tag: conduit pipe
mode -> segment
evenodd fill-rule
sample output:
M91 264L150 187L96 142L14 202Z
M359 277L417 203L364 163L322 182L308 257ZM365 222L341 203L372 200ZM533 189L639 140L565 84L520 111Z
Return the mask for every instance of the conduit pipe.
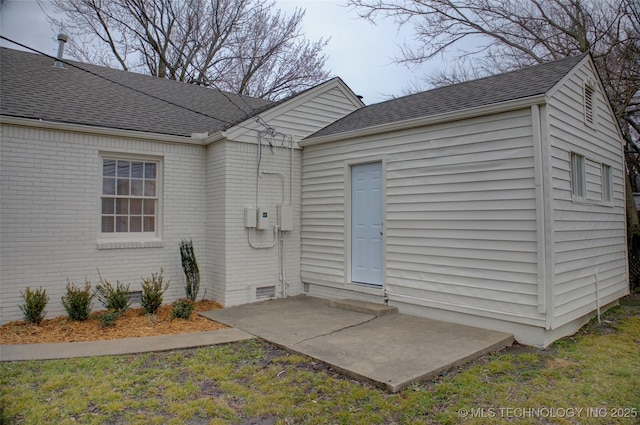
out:
M283 299L288 296L287 291L288 283L286 279L286 246L285 242L286 236L286 232L281 231L277 225L273 227L274 238L273 242L267 245L256 245L251 238L251 228L248 229L248 242L251 247L255 249L270 249L278 244L279 270L279 280L281 284L281 291ZM267 128L259 132L258 139L257 159L256 182L256 209L260 204L259 200L260 188L260 181L262 175L277 176L281 177L282 187L282 195L281 204L286 205L285 191L285 177L283 173L266 171L261 171L262 151L262 138L270 132L273 134L275 130ZM292 205L293 197L294 158L295 151L294 146L293 136L289 135L290 149L290 171L289 194L289 200L288 205ZM285 147L283 138L282 147Z
M289 135L290 145L290 181L289 186L290 192L289 201L289 205L293 205L293 178L294 174L293 170L294 164L294 143L293 136Z
M268 249L272 248L277 244L278 240L277 231L278 233L278 227L277 225L273 227L274 239L274 240L271 244L265 245L258 245L254 244L251 238L251 228L247 229L248 231L248 241L250 246L255 249Z
M264 171L262 174L270 176L278 176L281 178L282 184L282 197L281 204L285 204L285 178L284 174L277 172Z
M597 318L598 324L601 324L601 312L599 282L599 267L595 267L594 269L595 285L596 305L597 313Z
M287 292L289 283L287 282L286 275L286 244L285 242L287 234L286 232L280 232L281 238L281 248L282 252L281 259L281 270L282 278L283 298L286 298L288 296ZM289 205L292 206L293 204L293 192L294 170L294 154L295 152L293 135L289 135L290 149L290 170L289 193ZM284 192L284 185L283 190Z

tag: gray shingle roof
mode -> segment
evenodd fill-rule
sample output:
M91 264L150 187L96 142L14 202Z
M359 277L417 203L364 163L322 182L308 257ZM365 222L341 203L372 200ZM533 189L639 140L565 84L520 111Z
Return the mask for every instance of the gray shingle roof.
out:
M66 64L64 70L53 67L54 60L46 56L0 47L0 114L11 116L104 127L183 136L189 136L193 133L212 133L226 129L261 111L268 109L276 104L270 101L228 93L223 94L217 90L149 76L72 61L66 61L91 72L86 72Z
M584 58L585 54L518 70L427 91L371 105L357 110L328 126L307 137L309 139L362 129L376 125L387 124L412 119L432 116L525 98L546 93Z

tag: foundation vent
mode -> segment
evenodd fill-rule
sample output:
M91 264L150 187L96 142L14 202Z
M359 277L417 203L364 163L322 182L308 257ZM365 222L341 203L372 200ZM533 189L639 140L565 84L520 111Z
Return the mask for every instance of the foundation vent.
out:
M275 296L275 286L267 286L265 287L260 287L256 288L256 297L257 299L270 298L274 298Z
M142 296L142 291L130 291L129 294L129 299L132 304L140 304Z

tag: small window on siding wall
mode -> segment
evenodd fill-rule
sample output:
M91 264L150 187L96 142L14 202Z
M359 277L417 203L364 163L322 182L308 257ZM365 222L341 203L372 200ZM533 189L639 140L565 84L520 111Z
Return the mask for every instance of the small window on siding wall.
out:
M613 201L613 193L612 170L610 166L602 163L602 201L609 203Z
M101 173L102 187L100 200L101 204L101 235L156 235L159 223L158 201L159 197L159 174L160 162L155 160L101 157Z
M596 123L596 102L595 83L591 81L584 84L584 115L586 124L591 127L595 127Z
M571 157L570 169L571 173L571 187L572 197L577 198L585 198L586 190L585 191L586 185L585 160L584 156L571 152Z

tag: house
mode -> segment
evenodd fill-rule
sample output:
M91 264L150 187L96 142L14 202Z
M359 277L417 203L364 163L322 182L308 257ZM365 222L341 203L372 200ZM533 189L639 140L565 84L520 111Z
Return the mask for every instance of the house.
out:
M354 298L397 305L401 312L513 333L519 342L542 347L578 329L596 312L628 293L623 153L623 140L590 55L583 55L396 99L362 108L303 139L301 276L309 295L332 298Z
M300 157L299 140L364 105L338 77L277 103L162 79L70 61L59 69L49 57L3 48L0 52L0 119L1 123L0 214L1 323L22 319L20 291L28 287L46 289L50 299L47 309L50 317L65 314L61 301L68 280L83 285L86 278L95 285L99 278L131 284L130 291L141 290L141 279L164 268L165 279L171 280L165 303L186 296L178 246L182 239L192 239L201 274L200 297L206 296L226 306L303 293L299 269L300 233ZM245 228L245 211L258 212L268 215L259 224L266 229ZM284 211L287 222L277 230L278 211Z
M541 346L578 329L592 315L628 293L626 253L622 138L589 54L367 106L338 77L282 101L273 102L71 61L56 68L53 58L2 48L0 52L0 119L1 123L0 216L1 323L22 318L20 291L28 286L48 289L50 317L64 313L60 302L67 280L97 282L99 272L105 279L129 282L135 291L142 278L163 268L171 283L165 302L184 296L178 242L192 238L202 277L200 294L228 306L301 294L330 298L354 298L398 306L401 312L511 332L520 342Z

